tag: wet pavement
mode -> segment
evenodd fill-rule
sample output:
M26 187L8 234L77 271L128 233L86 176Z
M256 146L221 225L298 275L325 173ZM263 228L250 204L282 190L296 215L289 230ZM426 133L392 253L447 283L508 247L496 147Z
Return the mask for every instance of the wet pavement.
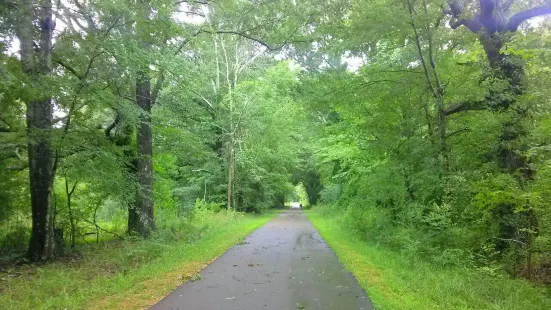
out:
M360 288L356 280L342 265L334 253L317 232L302 211L297 209L290 209L275 218L248 236L242 244L233 247L201 272L202 279L194 282L188 281L179 287L150 309L158 310L163 309L209 310L220 309L344 309L373 309L371 304L364 290Z

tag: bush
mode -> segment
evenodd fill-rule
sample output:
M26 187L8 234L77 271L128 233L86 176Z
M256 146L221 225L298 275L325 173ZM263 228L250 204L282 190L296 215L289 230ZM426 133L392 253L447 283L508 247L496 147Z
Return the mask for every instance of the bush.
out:
M30 231L27 227L19 226L14 229L8 232L4 235L0 241L2 252L7 251L5 252L24 250L27 244L30 237Z
M342 191L342 185L340 184L328 184L330 185L326 185L320 193L320 201L321 203L330 204L337 202L341 195Z
M460 249L445 249L441 254L433 257L433 261L438 264L442 266L463 266L468 265L471 260L469 255L464 250Z

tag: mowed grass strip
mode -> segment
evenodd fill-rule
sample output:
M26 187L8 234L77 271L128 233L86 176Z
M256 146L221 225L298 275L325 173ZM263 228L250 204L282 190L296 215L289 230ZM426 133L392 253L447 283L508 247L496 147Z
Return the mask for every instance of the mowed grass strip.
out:
M431 264L421 259L414 259L402 256L399 252L370 244L357 233L344 226L338 217L324 215L316 208L305 213L324 239L335 252L346 268L354 274L362 288L366 290L376 309L416 309L491 309L528 310L551 309L551 289L531 284L526 280L492 276L466 268L447 268Z
M175 241L167 242L162 239L106 244L84 253L82 258L71 261L60 261L38 266L27 266L14 271L17 276L5 276L0 281L0 309L143 309L157 302L178 286L189 279L231 247L280 213L274 211L259 215L214 215L210 218L204 219L205 225L200 234L193 242Z

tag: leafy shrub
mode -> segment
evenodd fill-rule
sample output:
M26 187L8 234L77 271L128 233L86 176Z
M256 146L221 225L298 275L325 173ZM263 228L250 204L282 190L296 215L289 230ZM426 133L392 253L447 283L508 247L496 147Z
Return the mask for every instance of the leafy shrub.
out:
M445 249L441 254L433 257L433 261L442 266L465 266L471 261L469 255L464 250L460 249Z
M342 190L342 185L340 184L328 184L330 185L326 185L320 193L320 201L321 203L330 204L335 203L340 197Z
M20 250L24 249L27 244L30 237L30 230L26 227L22 226L18 226L18 227L6 233L0 241L1 248L4 250Z

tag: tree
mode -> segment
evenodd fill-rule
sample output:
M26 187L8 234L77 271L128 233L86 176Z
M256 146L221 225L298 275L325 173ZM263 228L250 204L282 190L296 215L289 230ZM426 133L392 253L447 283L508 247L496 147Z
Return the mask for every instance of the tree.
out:
M511 1L495 2L496 6L485 6L488 1L463 1L445 2L445 11L440 4L427 1L373 1L368 8L362 1L352 1L348 13L343 14L342 20L330 19L315 29L321 38L316 43L319 58L328 60L336 54L343 63L355 57L363 61L363 67L348 71L329 61L311 72L312 82L306 85L305 97L316 120L320 125L316 161L323 185L322 198L337 197L336 204L344 210L356 229L373 236L377 241L387 239L377 232L381 226L395 227L388 235L405 234L442 251L459 240L471 244L471 251L482 254L484 247L497 250L508 271L518 273L519 268L533 269L533 246L544 225L537 215L541 208L532 187L546 176L537 176L541 153L536 154L532 132L544 124L537 122L547 117L540 92L534 90L534 70L527 75L526 67L528 58L521 59L510 44L534 32L543 34L544 29L518 28L521 20L548 13L548 1L535 8L525 8L528 3ZM463 229L479 237L454 237L454 229ZM471 22L483 25L465 32L458 29L458 25L472 26ZM431 236L429 242L417 233ZM443 26L449 20L451 27Z
M52 69L51 59L52 43L52 36L55 24L52 18L52 5L50 0L43 0L38 3L31 1L21 1L18 6L18 18L16 30L20 45L21 68L31 86L27 91L27 116L28 154L32 217L32 231L27 256L34 261L49 259L55 254L53 215L51 209L51 195L55 173L54 151L51 144L52 114L53 108L52 99L48 93L48 78ZM39 50L37 58L34 44L35 40L39 42L38 46ZM35 24L39 24L39 31L35 32ZM33 87L37 87L42 90L38 93ZM39 12L35 12L36 6L40 8ZM40 34L38 39L36 33Z
M522 59L513 54L504 53L503 48L507 45L522 23L539 16L551 14L551 1L544 1L539 5L527 8L519 1L479 0L475 10L469 12L466 4L455 0L449 2L449 9L445 12L451 16L450 27L454 30L462 25L477 35L486 55L490 70L485 80L497 79L497 85L490 88L484 101L476 103L469 102L456 104L451 110L458 111L481 105L485 108L509 115L505 121L499 139L499 144L495 155L501 168L508 173L515 176L521 189L527 188L529 182L533 180L536 172L532 167L527 153L529 148L526 138L529 131L525 122L533 108L529 105L519 103L519 98L524 94L526 89L524 64ZM531 207L524 207L521 213L513 204L505 202L499 207L500 235L501 239L512 239L516 234L518 229L529 231L536 231L537 222L536 215ZM532 244L533 233L528 232L521 236L528 244ZM505 217L510 218L518 218L512 226ZM531 274L531 255L528 256L529 274ZM513 10L521 5L522 9Z
M151 116L153 100L152 96L151 81L149 74L148 50L150 49L151 41L150 34L148 34L150 21L150 3L145 3L145 7L137 8L140 12L138 15L137 37L142 48L146 53L145 62L137 64L136 73L136 83L135 87L136 91L135 102L141 110L139 120L136 139L137 143L137 172L138 178L137 201L136 207L129 209L129 216L128 227L130 232L135 232L144 237L148 237L155 228L153 192L153 161L152 163L153 152L152 129Z
M530 179L533 173L528 166L528 161L522 153L527 150L525 146L514 147L515 141L523 139L526 134L526 130L522 124L527 115L529 107L514 106L518 99L524 92L524 70L522 60L513 55L507 55L502 50L518 30L521 24L535 17L551 14L551 1L545 1L540 5L529 8L524 8L514 14L514 7L524 5L513 1L479 0L477 5L468 5L468 1L462 2L454 0L449 2L449 9L444 12L451 16L449 25L453 30L463 25L472 32L476 34L484 50L491 71L486 80L494 78L503 81L505 85L490 87L488 94L483 102L461 102L450 107L444 114L449 115L467 109L478 109L482 107L503 112L513 108L514 114L506 123L500 138L500 144L497 156L501 166L510 173L520 171L524 179Z

